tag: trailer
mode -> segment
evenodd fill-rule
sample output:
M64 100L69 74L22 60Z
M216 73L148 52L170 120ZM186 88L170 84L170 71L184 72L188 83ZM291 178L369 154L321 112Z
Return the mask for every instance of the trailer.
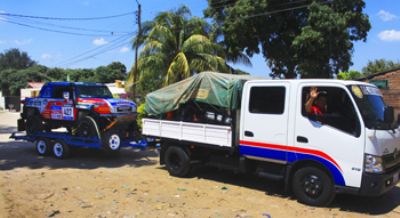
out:
M74 136L67 132L36 132L36 133L27 135L27 134L20 132L15 132L9 137L16 140L20 140L32 142L35 144L36 152L41 156L52 154L59 159L63 159L68 157L71 153L71 148L81 148L104 149L106 146L109 153L117 153L121 147L130 147L142 150L146 149L149 143L146 138L138 140L137 141L132 138L122 138L117 133L106 135L108 137L94 136L90 137Z

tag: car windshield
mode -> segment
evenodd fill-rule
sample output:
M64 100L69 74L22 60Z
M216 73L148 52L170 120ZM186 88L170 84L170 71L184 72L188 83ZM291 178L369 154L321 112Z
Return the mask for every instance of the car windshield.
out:
M382 130L389 129L393 129L395 124L391 123L387 123L384 121L385 111L386 106L381 93L379 89L375 87L366 85L350 85L349 88L354 98L361 113L363 119L367 128L372 129L378 129Z
M80 98L113 98L112 94L111 93L108 88L109 87L103 86L77 86L77 96Z

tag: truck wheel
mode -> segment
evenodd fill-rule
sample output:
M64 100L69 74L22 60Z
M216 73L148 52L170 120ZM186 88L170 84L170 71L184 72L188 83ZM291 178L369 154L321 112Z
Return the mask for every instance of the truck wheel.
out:
M190 171L190 158L188 154L180 147L175 146L171 146L169 147L168 147L165 153L165 161L166 167L170 175L178 177L187 177Z
M56 158L61 159L63 159L69 156L70 154L70 147L68 145L63 142L59 141L55 141L55 143L53 145L53 154Z
M292 189L299 202L309 205L316 206L326 206L330 204L334 198L336 193L334 187L334 185L331 179L326 172L316 167L307 167L297 170L295 173L292 180Z
M111 153L115 153L119 151L120 147L121 147L122 139L119 132L114 130L110 130L106 132L105 132L102 138L103 140L103 146L106 151Z
M25 130L26 128L26 133L29 135L31 135L35 133L40 132L42 129L42 122L40 118L41 117L35 116L29 116L26 121L26 125Z
M38 154L38 155L43 156L49 154L51 150L51 148L49 140L41 138L39 138L39 139L35 141L35 144L36 150Z
M86 137L90 137L97 136L97 126L96 122L92 117L88 116L87 116L83 118L78 122L77 133L78 136Z

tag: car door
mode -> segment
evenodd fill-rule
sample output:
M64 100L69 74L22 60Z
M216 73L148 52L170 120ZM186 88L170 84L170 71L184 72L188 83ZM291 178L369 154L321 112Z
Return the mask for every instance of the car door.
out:
M294 139L295 154L292 158L298 160L313 160L318 162L325 166L330 172L337 185L359 187L361 182L365 138L364 135L362 119L353 99L347 87L339 84L323 84L303 83L298 86L297 97ZM313 118L306 113L304 109L311 87L317 87L318 91L327 93L327 112L323 115L326 117L321 120Z
M73 99L73 87L68 85L64 85L66 86L55 86L53 89L53 97L50 106L51 115L51 119L56 120L72 121L75 120L74 102Z
M249 82L244 89L242 109L242 115L240 149L240 153L248 158L259 159L281 163L285 163L287 159L287 153L276 148L287 144L288 132L288 116L289 112L288 107L289 101L290 85L288 82L280 81L258 81L256 82Z

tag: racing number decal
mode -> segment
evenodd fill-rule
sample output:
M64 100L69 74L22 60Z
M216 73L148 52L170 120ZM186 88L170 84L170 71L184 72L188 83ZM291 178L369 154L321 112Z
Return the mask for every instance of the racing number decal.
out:
M63 120L74 120L74 110L72 106L68 106L66 104L63 108L62 106L62 110Z

